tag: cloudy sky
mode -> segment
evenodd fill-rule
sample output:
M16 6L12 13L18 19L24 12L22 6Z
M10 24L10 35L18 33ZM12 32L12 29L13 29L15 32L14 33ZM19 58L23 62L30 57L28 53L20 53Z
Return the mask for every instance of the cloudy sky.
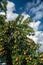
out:
M7 11L7 20L11 20L17 18L15 17L19 15L17 14L21 14L24 15L25 18L29 17L28 16L34 20L34 22L29 24L31 25L29 26L33 27L34 31L35 29L35 36L30 36L30 38L31 38L37 43L41 44L40 50L43 51L43 0L8 0ZM0 14L4 14L4 12L0 12Z

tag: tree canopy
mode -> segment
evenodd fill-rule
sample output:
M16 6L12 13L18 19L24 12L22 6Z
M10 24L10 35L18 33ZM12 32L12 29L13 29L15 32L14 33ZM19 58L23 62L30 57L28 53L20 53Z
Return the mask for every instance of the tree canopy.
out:
M7 8L6 9L7 2L8 1L4 0L0 3L1 6L0 7L1 11L2 9L5 13L5 17L4 15L0 15L0 57L3 57L4 56L6 61L6 65L38 65L39 59L39 57L37 51L39 49L39 45L34 42L33 40L28 38L27 35L31 35L29 34L31 33L35 34L34 33L33 27L32 29L28 24L31 22L32 22L34 21L30 18L29 17L23 21L24 15L23 17L20 13L18 16L15 20L9 21L7 23L6 18L6 16L7 12L6 14ZM12 16L12 15L11 14L11 16Z

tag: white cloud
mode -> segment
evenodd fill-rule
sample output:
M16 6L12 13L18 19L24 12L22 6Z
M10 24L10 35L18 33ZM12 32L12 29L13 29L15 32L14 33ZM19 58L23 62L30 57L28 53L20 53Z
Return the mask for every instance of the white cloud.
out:
M43 32L42 31L38 31L39 26L41 22L42 21L38 21L36 22L30 23L30 26L34 29L35 33L35 35L34 36L30 35L32 36L27 36L30 38L34 40L36 44L37 43L41 44L40 50L43 51Z
M7 5L7 17L6 21L13 20L18 16L18 15L19 14L12 12L16 10L15 5L13 2L9 1L6 2L8 2ZM23 21L24 20L28 17L31 17L29 15L24 12L22 14L24 17ZM5 15L4 11L3 13L2 11L0 14Z
M14 12L12 11L17 10L15 8L15 4L12 2L8 1L7 7L7 11Z
M4 12L0 12L0 15L5 15L5 13Z
M12 20L14 20L18 15L19 14L15 13L12 12L16 10L15 5L13 2L8 1L7 10L7 21ZM23 21L24 20L28 17L31 17L29 15L24 12L22 14L24 17ZM9 6L10 6L10 7L9 8Z
M27 12L23 12L22 14L24 17L23 21L29 17L31 17L27 14L25 13Z
M27 12L33 7L33 3L29 2L28 2L25 7L25 9Z
M42 52L43 50L43 32L41 31L36 31L34 36L32 36L32 35L28 37L31 39L33 39L36 44L38 43L41 44L40 49Z
M37 31L39 26L41 22L40 21L34 22L36 21L32 22L29 24L35 31Z
M7 16L7 21L15 20L15 19L18 15L18 14L10 12L12 13L9 13L8 11Z
M30 11L30 12L35 13L38 11L43 9L43 1L41 4L35 7L35 6L32 7Z
M13 13L13 11L17 10L15 8L15 4L12 2L8 1L7 8L7 21L12 20L13 20L19 15L17 13Z
M30 26L34 29L35 33L35 35L33 37L32 35L28 37L32 39L37 43L38 39L38 37L39 33L40 35L40 31L37 31L40 24L40 21L35 22L35 21L29 24L29 26Z
M43 16L43 12L38 11L35 16L36 17L33 17L34 20L41 19Z
M39 4L40 4L41 0L32 0L35 7L36 6Z
M6 2L8 2L7 7L7 17L6 21L13 20L19 15L17 13L13 13L13 11L17 10L15 8L15 4L13 2L9 1ZM1 15L5 15L5 13L4 12L0 12Z
M26 4L25 11L27 12L31 15L35 14L34 15L33 19L35 20L38 20L42 18L43 16L43 2L40 1L42 0L33 0L33 2L30 2ZM35 2L36 2L36 3L35 4Z
M28 11L30 8L30 12L34 13L39 10L43 8L43 6L42 8L43 3L40 4L41 0L33 0L33 2L28 2L25 7L26 9L24 10ZM36 5L41 4L38 6ZM35 4L35 2L36 2L36 3Z

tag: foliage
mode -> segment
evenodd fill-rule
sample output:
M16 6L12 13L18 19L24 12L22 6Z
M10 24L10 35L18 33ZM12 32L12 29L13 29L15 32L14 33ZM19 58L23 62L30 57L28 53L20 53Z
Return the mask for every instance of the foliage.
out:
M4 56L6 57L6 60L8 63L7 65L9 65L10 62L11 63L13 62L13 64L14 65L38 65L39 59L38 53L35 51L38 51L39 47L39 45L37 44L35 44L35 42L27 37L27 35L30 35L30 33L34 33L34 31L28 24L33 21L32 19L28 18L27 19L23 21L23 17L24 18L22 15L18 15L18 16L15 20L11 21L8 21L8 22L4 20L6 19L5 16L1 15L0 16L0 51L1 49L0 54L1 57ZM7 11L6 7L6 3L7 4L5 0L3 0L2 3L4 5L2 8L2 4L0 8L4 10L6 16L6 9ZM12 57L12 58L11 59L11 57ZM10 64L11 65L12 65L12 64ZM9 61L9 62L8 62L8 61Z

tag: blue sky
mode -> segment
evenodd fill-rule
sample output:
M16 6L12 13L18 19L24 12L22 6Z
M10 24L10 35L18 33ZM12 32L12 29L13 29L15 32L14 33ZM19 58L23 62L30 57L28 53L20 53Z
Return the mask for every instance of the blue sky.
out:
M15 4L16 11L13 11L19 14L22 14L20 13L25 12L30 15L31 18L35 19L35 21L40 20L41 22L41 23L38 30L39 30L43 31L43 0L8 0L11 1Z
M35 34L36 35L32 36L29 37L35 41L35 43L37 43L41 44L40 50L43 51L43 0L8 0L7 9L7 21L14 19L13 20L19 15L17 14L22 14L24 17L25 20L28 16L34 20L34 22L32 23L30 23L30 26L35 30ZM6 15L5 14L4 12L0 12L0 14Z

